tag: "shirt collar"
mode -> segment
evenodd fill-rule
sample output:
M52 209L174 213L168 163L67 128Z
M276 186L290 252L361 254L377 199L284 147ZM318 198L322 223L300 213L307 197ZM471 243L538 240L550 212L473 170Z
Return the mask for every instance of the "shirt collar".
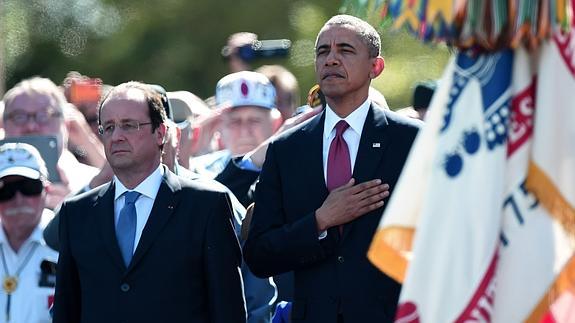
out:
M340 118L327 104L326 111L324 127L324 139L327 139L330 135L336 124L341 120L345 120L349 124L350 128L354 130L360 137L369 109L371 105L371 101L369 98L356 109L344 119Z
M40 226L36 226L34 230L31 234L29 238L21 245L24 246L32 242L37 242L35 243L43 244L44 242L43 235L43 231L41 227ZM9 243L5 232L3 227L0 226L0 244L4 244L9 246Z
M132 190L138 192L143 195L152 199L155 199L155 195L156 196L164 174L164 170L161 163L156 170L137 186ZM115 186L115 195L114 200L116 200L123 194L127 191L129 191L116 176L114 176Z

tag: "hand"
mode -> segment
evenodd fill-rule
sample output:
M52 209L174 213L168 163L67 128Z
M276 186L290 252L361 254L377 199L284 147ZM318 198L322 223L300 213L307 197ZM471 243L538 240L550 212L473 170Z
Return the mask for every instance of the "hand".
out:
M46 207L53 210L57 208L71 192L71 190L69 187L69 182L64 172L57 165L57 169L59 173L61 182L57 183L49 183L46 188Z
M61 183L50 183L46 188L47 195L46 198L46 207L52 210L56 209L64 200L71 192L68 186Z
M97 167L102 167L106 162L103 145L98 138L93 132L86 120L83 114L71 104L65 108L65 122L68 132L68 143L70 147L74 147L86 155L84 157L88 164Z
M182 138L182 145L190 145L189 151L187 154L191 156L198 156L212 151L212 139L221 122L221 117L223 113L230 110L229 106L224 108L220 108L213 110L211 114L200 116L191 123L187 138Z
M114 174L112 169L108 162L105 163L105 164L97 175L93 177L89 184L89 188L94 188L106 183L112 180Z
M69 140L73 142L74 144L79 143L77 144L83 143L85 139L84 136L88 133L92 133L92 131L84 116L75 106L69 104L64 108L65 114L64 112L65 122L69 136Z
M369 212L382 207L384 204L383 199L389 196L389 184L382 184L380 178L355 185L355 180L352 178L349 182L342 186L331 191L322 205L316 212L316 220L318 228L318 232L322 232L332 227L347 223Z

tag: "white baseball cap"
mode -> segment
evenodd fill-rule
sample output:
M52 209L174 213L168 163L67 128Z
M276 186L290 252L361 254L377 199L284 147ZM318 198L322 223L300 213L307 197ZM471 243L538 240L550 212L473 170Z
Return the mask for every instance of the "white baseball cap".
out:
M33 146L25 143L6 143L0 146L0 178L12 175L16 175L34 179L47 178L47 169L45 163L37 149Z
M217 83L216 92L216 103L218 107L229 107L256 106L271 109L275 108L276 104L276 92L274 87L266 76L260 73L248 71L243 71L230 74L224 77Z

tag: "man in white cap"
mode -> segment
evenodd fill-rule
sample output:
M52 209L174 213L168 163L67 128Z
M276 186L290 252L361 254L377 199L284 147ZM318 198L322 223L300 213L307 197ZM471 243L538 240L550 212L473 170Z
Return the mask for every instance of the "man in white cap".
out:
M42 219L45 208L47 175L46 166L39 153L33 146L22 143L6 143L0 147L0 215L2 226L0 233L0 272L2 279L2 291L0 295L0 322L51 322L49 310L54 298L55 272L58 253L46 246L42 236Z
M192 159L189 168L197 173L207 175L214 178L223 171L232 158L236 156L242 156L255 148L274 134L281 122L280 114L276 107L276 90L269 80L263 74L247 71L243 71L227 75L218 82L215 97L219 109L224 109L221 116L221 142L226 149ZM253 167L248 159L234 160L243 169L254 170L254 177L249 179L253 182L257 177L259 168ZM230 187L241 202L243 194L239 194Z

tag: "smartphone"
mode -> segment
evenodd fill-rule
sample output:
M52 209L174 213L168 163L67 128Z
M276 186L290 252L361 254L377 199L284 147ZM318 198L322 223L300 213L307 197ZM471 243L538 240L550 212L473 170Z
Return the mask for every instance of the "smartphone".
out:
M37 149L44 160L48 171L48 178L51 183L60 183L61 181L57 168L57 164L59 157L59 151L58 142L56 136L42 135L30 135L32 136L11 137L0 140L0 145L6 143L26 143L32 145Z

